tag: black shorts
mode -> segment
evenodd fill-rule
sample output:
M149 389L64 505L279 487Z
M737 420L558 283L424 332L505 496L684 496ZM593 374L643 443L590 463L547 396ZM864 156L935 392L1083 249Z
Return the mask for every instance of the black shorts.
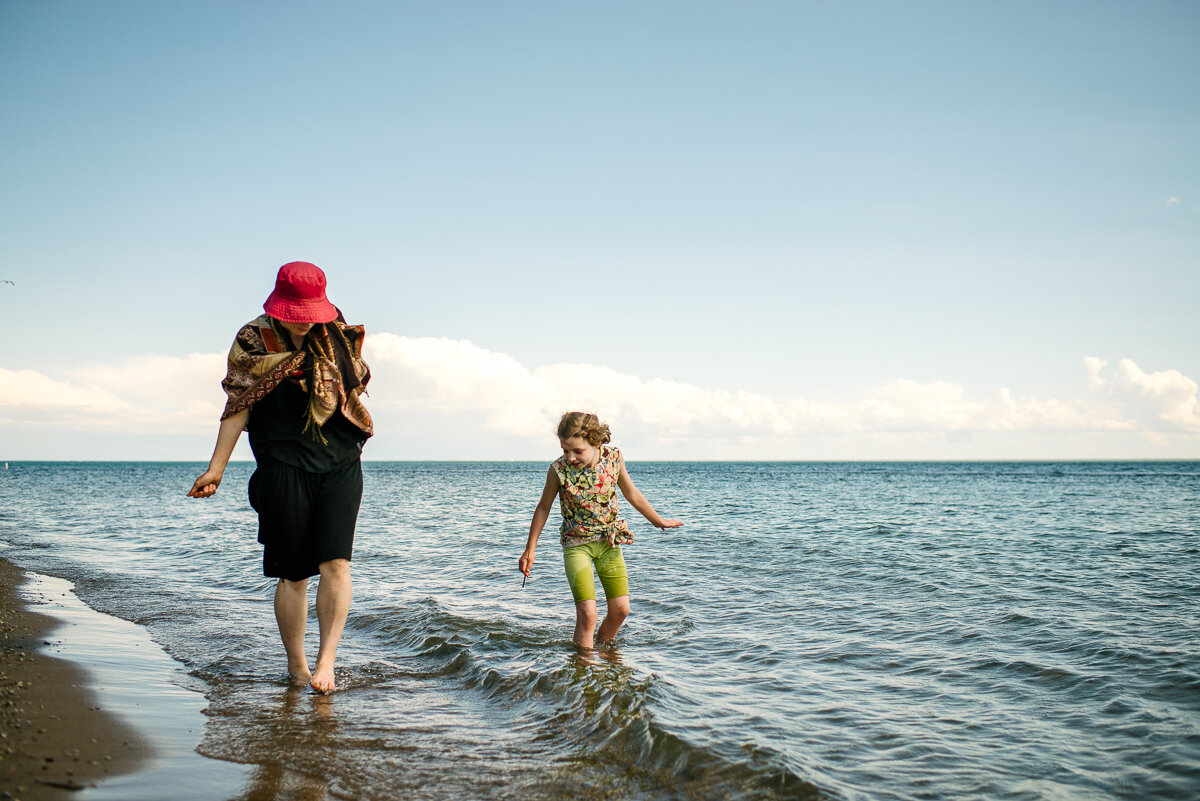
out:
M264 545L263 568L265 576L297 581L319 574L319 564L334 559L350 560L356 523L363 487L361 464L358 459L352 459L326 473L313 473L278 462L266 460L259 462L249 481L249 500L259 517L259 542Z

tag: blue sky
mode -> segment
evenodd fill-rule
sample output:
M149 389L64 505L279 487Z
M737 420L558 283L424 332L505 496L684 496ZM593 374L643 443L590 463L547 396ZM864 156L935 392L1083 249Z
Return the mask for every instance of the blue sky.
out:
M381 459L553 458L552 422L568 405L594 408L634 459L1200 458L1196 300L1200 292L1200 7L1192 3L493 3L160 3L0 3L0 280L0 307L7 321L0 358L0 459L208 458L221 402L221 362L236 329L258 313L280 263L303 258L327 269L332 300L368 329L378 434L366 456Z

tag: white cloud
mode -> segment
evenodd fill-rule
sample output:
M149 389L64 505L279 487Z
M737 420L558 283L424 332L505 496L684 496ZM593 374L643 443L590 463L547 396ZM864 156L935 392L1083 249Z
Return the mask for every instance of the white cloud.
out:
M1107 381L1103 378L1101 374L1103 370L1108 364L1107 360L1104 360L1097 357L1085 357L1083 361L1089 380L1089 389L1095 392L1104 390L1107 385Z
M397 409L438 409L479 416L490 429L517 436L543 436L562 411L581 408L600 411L613 425L652 433L659 438L793 437L797 435L925 432L1088 431L1132 431L1138 424L1112 404L1017 398L1004 387L985 399L971 399L963 386L945 381L923 383L904 379L878 388L863 400L844 404L816 403L803 398L781 401L749 392L720 391L662 379L646 380L601 366L570 364L528 369L507 355L488 351L464 341L402 337L381 333L368 340L369 355L380 389L375 395ZM1103 361L1086 359L1095 390Z
M0 406L10 410L43 408L56 410L74 409L99 415L118 413L129 410L131 406L112 393L100 388L74 385L68 381L59 381L32 370L11 371L0 367Z
M63 378L54 378L32 370L12 371L0 367L0 417L9 423L69 430L124 430L151 433L214 430L224 401L219 383L224 374L224 354L192 354L186 357L141 356L113 365L92 365L69 371Z
M1092 389L1112 399L1118 408L1141 427L1155 431L1200 433L1200 403L1197 383L1175 369L1146 373L1130 359L1120 359L1111 379L1102 374L1108 363L1090 356L1085 362L1090 375Z
M543 447L560 413L571 408L597 410L626 441L656 443L677 458L703 458L716 453L758 454L755 458L794 458L813 437L859 443L972 443L978 435L1042 437L1046 433L1094 438L1099 433L1122 434L1161 444L1163 436L1200 436L1200 410L1196 382L1175 370L1147 373L1125 358L1112 370L1107 361L1092 356L1083 360L1092 400L1043 400L1018 396L1005 387L979 397L955 382L898 380L878 387L860 399L842 403L818 402L804 398L776 399L752 392L720 390L656 378L646 379L598 365L562 364L529 368L506 354L490 351L464 340L405 337L384 333L369 336L366 356L374 371L369 401L381 434L403 429L407 437L418 435L434 449L452 437L493 436ZM214 435L224 397L218 385L224 370L224 354L192 354L185 357L143 356L111 365L92 365L57 376L0 368L0 423L9 428L131 432L141 434Z
M1167 199L1166 204L1168 207L1175 206L1180 204L1180 198L1172 196Z

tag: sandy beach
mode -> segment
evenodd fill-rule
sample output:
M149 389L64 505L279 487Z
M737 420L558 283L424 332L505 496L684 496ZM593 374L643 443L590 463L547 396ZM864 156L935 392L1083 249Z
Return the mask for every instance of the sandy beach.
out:
M39 652L57 624L55 620L30 609L18 595L18 588L27 580L23 571L0 557L0 776L0 798L24 800L74 798L76 791L109 777L135 772L149 754L149 745L115 713L105 709L100 696L88 688L86 671L71 663Z
M76 801L149 801L168 797L201 801L242 797L248 778L248 768L201 755L197 748L204 731L206 698L182 668L155 644L143 628L93 610L82 603L65 580L26 571L0 557L0 801L72 798Z

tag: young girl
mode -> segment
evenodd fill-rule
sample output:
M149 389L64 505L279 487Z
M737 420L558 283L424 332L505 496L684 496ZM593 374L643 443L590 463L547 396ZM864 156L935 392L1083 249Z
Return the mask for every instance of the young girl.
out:
M605 443L611 442L609 427L592 414L568 411L560 420L557 430L563 455L549 466L543 492L532 519L526 548L519 562L519 570L528 578L535 558L536 545L557 494L563 519L560 530L564 565L576 606L576 622L573 640L580 648L592 649L596 637L602 642L614 639L629 612L628 579L620 544L632 544L633 538L625 521L618 516L617 487L634 508L659 529L679 527L682 521L663 519L637 489L628 475L620 450ZM600 578L607 599L607 613L598 632L594 634L597 616L593 568Z

